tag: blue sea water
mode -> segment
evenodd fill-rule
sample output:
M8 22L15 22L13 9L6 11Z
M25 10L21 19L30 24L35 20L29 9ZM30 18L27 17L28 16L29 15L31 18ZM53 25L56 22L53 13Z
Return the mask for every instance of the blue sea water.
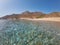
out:
M60 45L60 23L56 22L52 22L40 21L34 21L20 20L0 20L0 45Z

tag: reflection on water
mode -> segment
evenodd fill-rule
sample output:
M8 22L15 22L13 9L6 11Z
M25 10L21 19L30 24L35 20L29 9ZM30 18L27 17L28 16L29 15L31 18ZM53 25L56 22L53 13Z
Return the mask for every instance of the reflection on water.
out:
M59 24L57 24L52 22L50 23L50 22L43 22L42 20L41 22L35 22L35 21L25 21L25 20L20 20L20 21L17 20L17 21L12 21L11 20L9 21L7 20L7 21L6 20L2 20L2 22L0 22L0 27L1 29L0 29L0 45L60 45L60 35L59 34L60 34L59 30L60 31ZM1 27L2 27L2 28Z

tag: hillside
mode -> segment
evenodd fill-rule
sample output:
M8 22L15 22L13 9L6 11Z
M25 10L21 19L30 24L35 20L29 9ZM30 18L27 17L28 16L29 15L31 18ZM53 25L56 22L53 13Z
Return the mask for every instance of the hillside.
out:
M54 12L49 14L45 14L41 12L32 12L26 11L20 14L17 14L7 15L1 18L2 19L14 19L27 18L38 18L51 17L60 17L60 12Z

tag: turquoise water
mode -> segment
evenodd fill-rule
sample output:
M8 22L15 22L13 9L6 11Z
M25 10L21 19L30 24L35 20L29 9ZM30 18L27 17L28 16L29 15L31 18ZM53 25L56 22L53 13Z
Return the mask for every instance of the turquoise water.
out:
M16 21L8 20L0 20L0 45L60 45L60 23L51 22L39 21L35 22L37 21L33 21L19 20L14 20Z

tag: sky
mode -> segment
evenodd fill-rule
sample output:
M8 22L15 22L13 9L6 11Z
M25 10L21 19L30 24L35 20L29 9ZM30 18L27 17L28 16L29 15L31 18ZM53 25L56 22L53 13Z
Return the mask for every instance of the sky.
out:
M0 0L0 17L3 16L12 14L16 13L15 14L23 13L22 12L26 11L37 12L35 11L46 13L56 12L60 12L60 0Z

